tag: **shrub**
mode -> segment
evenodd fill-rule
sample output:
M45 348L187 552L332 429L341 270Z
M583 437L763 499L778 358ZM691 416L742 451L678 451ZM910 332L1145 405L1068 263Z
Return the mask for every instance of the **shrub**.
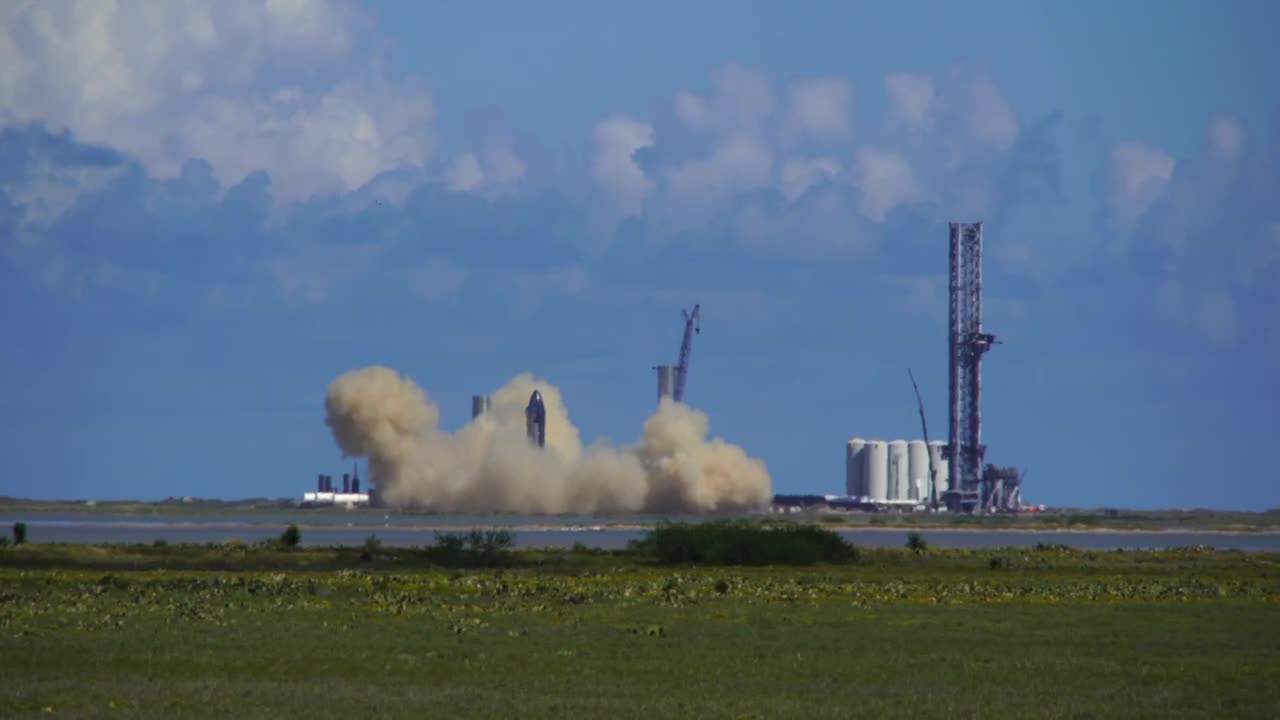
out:
M372 560L374 555L377 553L381 546L381 540L374 534L370 534L365 540L360 553L360 559L364 561L368 561Z
M626 546L627 552L639 556L652 557L656 555L657 550L655 533L651 532L646 532L642 536L627 541Z
M287 547L295 547L300 544L301 536L300 530L296 524L291 523L282 534L280 537L281 544Z
M446 533L441 533L436 531L436 547L441 550L449 553L460 554L464 549L466 543L464 537L458 534Z
M728 565L811 564L818 562L846 562L858 559L856 549L835 532L815 525L788 523L756 523L740 520L724 520L699 523L663 523L648 533L643 540L631 546L637 550L648 550L662 563L698 563Z
M928 547L928 543L920 532L916 531L912 531L908 533L906 545L909 549L915 552L922 552L926 551Z
M504 564L508 558L507 550L514 546L514 533L505 529L496 529L486 530L474 529L464 534L436 532L436 545L427 550L429 556L446 566L492 566Z
M153 541L153 547L158 548L163 548L168 547L169 544L167 540L163 538L159 538Z
M27 527L25 522L18 521L12 526L13 542L16 545L25 543L27 539Z
M466 535L466 543L471 551L483 555L491 555L508 549L514 545L514 535L507 529L493 529L485 530L473 529Z
M11 542L9 537L7 536L0 535L0 548L3 548L9 546Z

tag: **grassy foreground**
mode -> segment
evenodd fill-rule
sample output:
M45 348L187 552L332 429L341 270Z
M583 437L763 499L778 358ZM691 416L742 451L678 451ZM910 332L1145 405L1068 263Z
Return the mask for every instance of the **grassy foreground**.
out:
M441 556L423 549L246 547L18 545L0 551L0 717L609 717L1019 717L1276 717L1280 710L1280 559L1278 555L1193 549L1155 552L1094 552L1045 547L1000 551L860 549L854 560L801 567L661 564L638 551L517 551L481 558L486 568L441 568Z

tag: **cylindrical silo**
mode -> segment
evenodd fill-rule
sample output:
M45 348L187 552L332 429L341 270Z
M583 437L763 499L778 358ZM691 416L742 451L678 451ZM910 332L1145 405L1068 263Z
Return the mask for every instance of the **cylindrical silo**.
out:
M864 459L863 481L866 493L873 501L880 502L888 500L888 445L882 440L871 440L866 443L862 454Z
M946 451L946 443L942 441L932 441L928 443L929 452L933 460L934 464L936 491L940 502L942 495L949 487L948 457Z
M669 365L662 365L653 367L657 371L658 387L658 395L659 403L663 397L673 397L674 385L674 367Z
M908 443L909 489L909 500L927 500L929 483L929 449L924 440L913 440Z
M855 437L847 443L846 454L846 495L853 496L866 496L866 491L863 455L865 451L866 443L863 439Z
M472 418L474 419L488 410L490 406L490 398L485 395L472 395Z
M888 443L888 500L908 500L909 465L908 443L904 440L895 440Z

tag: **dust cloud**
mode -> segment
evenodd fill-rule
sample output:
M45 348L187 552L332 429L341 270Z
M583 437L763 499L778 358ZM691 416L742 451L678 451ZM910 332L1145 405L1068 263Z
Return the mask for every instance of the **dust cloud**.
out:
M470 512L513 512L539 514L604 512L706 512L746 510L763 506L771 497L771 480L764 461L748 456L742 448L717 438L708 439L709 421L705 413L665 398L644 424L641 439L632 446L615 447L601 441L584 447L579 431L571 422L558 387L528 373L518 375L491 395L490 409L452 433L439 427L440 411L420 386L388 367L372 366L345 372L330 383L325 401L326 421L340 450L347 456L367 458L374 481L387 506ZM545 449L527 439L524 409L535 387L541 392L546 412Z

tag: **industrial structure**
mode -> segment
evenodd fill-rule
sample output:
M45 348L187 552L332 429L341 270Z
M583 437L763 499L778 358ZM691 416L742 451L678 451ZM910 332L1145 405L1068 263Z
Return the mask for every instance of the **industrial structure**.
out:
M525 409L526 421L526 430L528 438L540 447L545 447L546 413L542 397L539 391L535 388Z
M877 439L868 440L856 437L847 442L845 458L846 470L845 492L847 497L872 505L927 505L935 492L946 492L949 478L944 442L939 441L909 440L895 440L887 442Z
M1014 468L985 464L986 448L981 439L981 364L983 356L997 341L994 335L984 331L982 320L982 266L983 226L981 222L950 224L949 401L949 428L948 459L956 480L942 498L950 511L975 512L1016 511L1020 505L1021 474Z
M332 476L325 474L318 474L316 491L305 493L300 504L304 507L319 506L338 506L353 507L371 504L371 492L361 492L361 482L357 465L351 474L343 473L341 491L335 490Z
M545 447L546 412L544 402L539 390L535 389L531 395L525 410L526 420L526 433L528 438L540 447ZM491 397L486 395L472 395L472 420L491 410Z
M957 481L943 498L951 511L971 511L984 505L981 501L982 489L981 474L986 448L981 442L981 360L995 341L994 335L982 331L982 223L950 223L949 397L949 434L948 457Z
M846 446L846 492L848 499L872 507L901 504L938 510L941 505L954 512L1005 512L1021 510L1021 486L1023 475L1014 468L985 464L986 447L981 440L981 364L984 354L997 342L994 335L984 331L982 313L982 222L950 223L950 304L948 334L949 368L948 441L929 441L923 401L913 374L908 370L919 408L923 439L886 441L854 438Z
M677 365L659 365L652 368L657 371L658 389L658 401L667 396L677 402L683 402L691 352L692 336L700 333L700 304L694 304L692 311L682 308L685 324Z

